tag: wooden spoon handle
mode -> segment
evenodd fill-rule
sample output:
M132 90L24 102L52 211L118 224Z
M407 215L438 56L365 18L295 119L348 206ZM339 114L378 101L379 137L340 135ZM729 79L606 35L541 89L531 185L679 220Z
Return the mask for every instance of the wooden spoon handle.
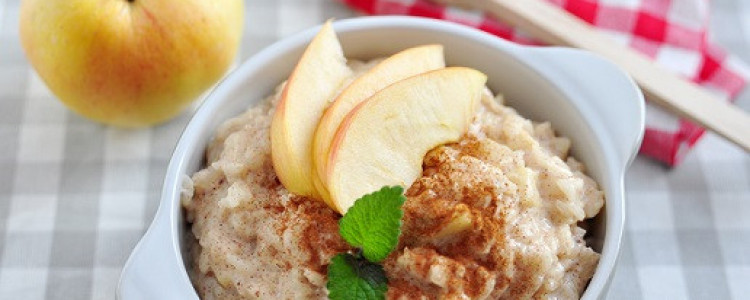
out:
M665 70L646 57L614 42L596 31L591 25L564 11L542 0L463 0L462 4L483 10L547 43L584 49L594 52L610 60L629 73L641 88L648 100L691 120L737 144L746 151L750 151L750 118L747 113L715 97L696 85Z

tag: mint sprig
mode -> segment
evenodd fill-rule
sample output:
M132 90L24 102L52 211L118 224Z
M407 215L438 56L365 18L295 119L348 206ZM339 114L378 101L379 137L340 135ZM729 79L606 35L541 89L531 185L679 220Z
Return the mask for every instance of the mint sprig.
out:
M383 299L387 288L387 281L385 273L382 266L346 253L340 253L333 258L328 270L328 280L327 287L329 291L329 299L363 299L370 300Z
M403 212L401 208L406 200L403 187L397 186L390 187L386 186L375 192L366 195L356 200L339 222L339 232L346 242L358 249L355 254L339 254L333 258L328 268L328 283L329 299L335 300L342 299L384 299L387 288L387 279L381 265L377 264L382 261L396 248L401 231Z
M380 262L385 259L390 252L394 250L398 242L403 212L401 208L406 199L403 194L403 188L399 186L384 187L377 191L359 198L339 222L339 231L342 237L351 245L362 249L364 257L372 262Z

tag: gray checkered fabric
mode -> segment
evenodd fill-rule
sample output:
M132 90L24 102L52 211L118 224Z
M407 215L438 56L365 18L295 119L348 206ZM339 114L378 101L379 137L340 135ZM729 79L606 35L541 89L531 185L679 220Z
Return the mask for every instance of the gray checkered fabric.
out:
M158 204L160 187L172 149L189 117L187 113L166 124L146 130L121 130L97 125L70 113L48 90L26 61L18 39L19 0L0 0L0 299L113 299L119 274L128 255L149 224ZM750 157L741 150L713 135L708 135L682 165L671 170L645 158L637 158L627 175L627 225L621 257L610 293L611 299L750 299ZM356 15L342 5L331 0L247 0L246 24L240 59L245 59L273 41L333 17L342 18ZM715 0L711 3L713 10L713 38L746 62L750 62L750 2L745 0ZM745 91L738 103L750 110L750 91Z

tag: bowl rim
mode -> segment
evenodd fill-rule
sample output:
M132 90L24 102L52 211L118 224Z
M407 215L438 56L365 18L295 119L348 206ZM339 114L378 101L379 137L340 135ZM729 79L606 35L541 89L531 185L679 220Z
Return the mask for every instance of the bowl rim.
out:
M157 225L169 227L170 243L174 254L181 263L180 277L190 283L181 252L183 242L179 233L183 222L180 201L180 187L184 174L180 171L185 169L186 161L191 156L188 148L196 144L200 131L210 123L211 115L231 92L250 74L260 71L261 67L277 56L309 41L321 26L316 26L277 41L246 60L218 83L195 112L180 136L171 157L163 184L159 206L147 234ZM395 16L379 16L375 17L360 17L335 21L333 25L337 32L346 31L380 30L386 27L409 27L424 30L455 34L471 40L489 45L506 54L547 80L554 84L552 80L537 70L538 66L529 63L528 58L535 52L534 48L518 45L472 28L444 21L417 17ZM603 296L606 292L619 254L625 219L624 173L635 155L642 138L644 108L641 102L641 122L640 134L633 146L630 154L620 166L612 166L605 163L607 172L617 172L618 179L614 187L620 191L618 199L606 199L607 206L613 205L614 216L607 215L607 221L604 247L609 248L611 254L605 257L604 248L597 268L582 297L584 299ZM547 48L543 51L571 51L583 53L593 59L602 60L594 55L577 50L554 48ZM141 247L142 239L135 248L123 268L123 274L131 267L133 254ZM118 297L121 292L123 275L118 284ZM163 217L168 224L160 224L156 221ZM634 83L628 78L633 89L638 90ZM643 101L641 93L637 93L641 96L638 100ZM214 133L214 127L209 132Z

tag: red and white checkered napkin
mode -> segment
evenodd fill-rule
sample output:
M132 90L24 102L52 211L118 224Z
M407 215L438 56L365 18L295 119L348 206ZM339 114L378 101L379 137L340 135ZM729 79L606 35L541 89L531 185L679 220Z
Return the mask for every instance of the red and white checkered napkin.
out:
M595 26L619 43L625 44L655 60L659 64L715 92L724 99L733 99L743 87L746 81L738 69L739 62L726 55L724 51L708 41L707 34L709 13L707 0L546 0L563 8ZM410 15L449 20L471 26L518 43L536 45L540 43L483 13L438 5L426 0L340 0L357 10L367 14L382 15ZM696 125L673 115L653 105L647 105L646 130L641 152L671 165L676 165L703 134L704 130Z

